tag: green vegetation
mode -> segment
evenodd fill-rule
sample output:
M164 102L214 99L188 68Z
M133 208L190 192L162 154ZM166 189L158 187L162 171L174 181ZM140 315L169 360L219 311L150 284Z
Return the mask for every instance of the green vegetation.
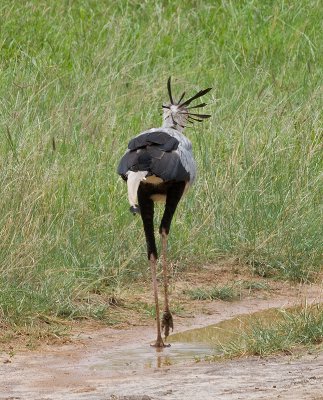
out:
M178 96L184 89L189 94L208 86L214 87L207 102L212 119L186 131L193 143L199 171L196 185L179 207L170 238L170 254L180 265L184 274L186 266L215 261L220 256L237 257L263 276L278 275L298 280L312 279L320 271L323 230L322 217L322 85L323 51L321 4L320 0L288 1L149 1L58 0L54 1L34 0L15 2L3 0L0 6L0 189L0 322L31 326L42 316L72 318L88 316L108 318L107 302L102 301L132 281L149 277L141 220L129 214L125 186L116 173L116 167L129 139L143 130L160 124L160 105L167 100L166 83L169 74L174 77L174 91Z
M241 332L235 339L230 342L223 345L222 348L224 356L235 357L245 355L255 355L266 356L273 353L277 353L281 352L290 353L300 348L300 346L308 346L321 344L323 340L323 314L321 305L299 308L298 309L282 310L269 322L261 319L254 321L239 328Z
M303 306L286 309L269 309L249 314L239 315L233 318L222 321L216 324L172 334L168 340L172 343L206 343L212 348L214 348L214 355L205 357L209 360L220 360L224 357L234 358L249 355L266 356L273 353L288 353L298 352L305 347L312 347L322 344L323 340L323 318L322 305L318 304L309 306L305 304Z
M242 288L246 289L250 292L261 290L270 290L270 287L268 283L267 282L249 281L243 281L242 283L238 282L241 286Z
M267 282L249 281L237 281L223 285L218 285L211 287L198 287L191 289L185 290L184 292L190 299L195 300L217 300L232 301L241 298L243 290L246 289L249 293L261 290L270 290L270 287Z
M231 301L239 297L238 293L234 289L232 285L226 285L224 286L215 286L209 289L199 288L191 289L186 292L192 300L218 300Z

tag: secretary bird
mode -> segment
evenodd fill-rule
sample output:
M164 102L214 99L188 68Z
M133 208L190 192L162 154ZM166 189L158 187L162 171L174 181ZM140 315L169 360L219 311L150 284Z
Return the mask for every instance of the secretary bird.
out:
M141 214L147 246L148 257L150 264L156 310L157 330L157 340L152 346L159 348L166 347L162 338L162 329L166 339L169 334L170 327L173 331L173 318L169 309L167 267L166 255L167 247L167 240L173 215L182 196L195 179L196 173L196 165L192 151L192 145L189 139L182 133L187 124L196 121L201 122L212 115L205 114L196 114L190 110L203 107L207 104L203 103L194 106L188 107L192 101L208 93L211 88L200 91L184 102L185 91L181 96L178 102L174 101L171 89L171 78L169 78L167 84L170 103L162 105L163 111L163 125L159 128L153 128L143 132L129 141L128 148L118 165L118 174L127 182L130 211L134 214ZM154 201L165 201L165 208L159 229L162 243L162 257L164 288L164 311L161 325L158 300L158 290L156 272L156 266L158 257L154 233Z

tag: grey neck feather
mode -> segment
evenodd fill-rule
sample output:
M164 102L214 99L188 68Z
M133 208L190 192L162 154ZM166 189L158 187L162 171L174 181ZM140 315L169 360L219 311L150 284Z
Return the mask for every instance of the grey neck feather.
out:
M177 124L175 120L175 124L170 117L169 119L163 120L162 128L171 128L176 130L182 133L185 127L183 127Z
M163 122L162 127L165 128L171 128L175 129L181 133L184 129L187 122L187 116L183 114L182 113L182 112L177 105L169 105L169 108L164 108L163 115Z

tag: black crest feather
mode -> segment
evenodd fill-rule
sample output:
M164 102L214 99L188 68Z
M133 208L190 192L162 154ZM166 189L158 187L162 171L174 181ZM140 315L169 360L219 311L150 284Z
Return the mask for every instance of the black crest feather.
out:
M204 95L209 92L212 88L208 88L200 91L180 105L182 107L188 106L192 101Z
M177 113L180 114L187 115L187 122L193 123L193 121L201 122L205 119L212 117L210 114L199 114L190 112L189 110L201 108L207 105L206 103L202 103L194 106L188 107L191 102L208 93L212 88L207 88L199 91L193 96L188 99L183 101L186 92L183 92L178 102L179 103L174 102L171 87L171 75L168 79L167 84L168 93L170 101L170 105L162 105L163 108L171 110L171 105L172 105L177 106L177 111L171 112L170 116L175 126L177 124L183 128L185 128L173 119Z
M171 91L171 77L169 77L168 80L167 84L168 92L171 104L174 104Z

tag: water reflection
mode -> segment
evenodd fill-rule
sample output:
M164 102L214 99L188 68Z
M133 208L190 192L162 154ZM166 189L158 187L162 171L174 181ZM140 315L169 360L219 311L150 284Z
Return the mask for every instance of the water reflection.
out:
M214 349L218 352L221 352L221 345L231 342L239 336L242 330L248 330L255 324L260 323L265 326L270 324L275 321L282 318L283 310L277 309L266 309L268 310L257 312L252 314L240 315L231 319L223 321L217 324L211 325L201 328L189 330L171 335L169 338L169 343L207 343L209 347Z
M171 346L159 349L152 347L147 343L139 346L135 344L130 347L113 348L106 355L102 354L102 359L100 363L96 362L92 364L92 368L103 369L108 369L111 371L147 369L148 368L160 368L187 361L199 360L214 354L220 355L222 352L222 345L232 341L240 334L241 330L246 330L257 322L264 324L268 324L282 317L283 310L275 309L271 309L247 315L241 315L232 319L221 322L217 324L197 329L188 330L180 333L173 334L167 339Z
M208 344L190 343L173 343L171 347L167 347L159 350L146 344L136 347L127 348L123 347L118 349L113 349L107 355L102 355L102 359L92 364L92 368L97 369L108 369L112 371L128 370L135 369L160 368L187 361L193 361L196 357L201 358L213 354L213 350Z

